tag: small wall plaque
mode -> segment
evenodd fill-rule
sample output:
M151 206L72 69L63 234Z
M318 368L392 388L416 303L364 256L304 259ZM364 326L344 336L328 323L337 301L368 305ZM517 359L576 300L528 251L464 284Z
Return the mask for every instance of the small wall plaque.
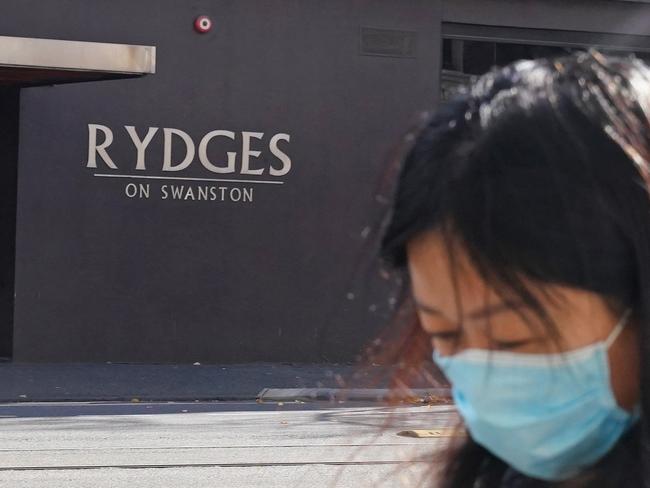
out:
M378 28L362 27L360 49L362 55L415 58L417 51L417 32L413 31L408 31Z

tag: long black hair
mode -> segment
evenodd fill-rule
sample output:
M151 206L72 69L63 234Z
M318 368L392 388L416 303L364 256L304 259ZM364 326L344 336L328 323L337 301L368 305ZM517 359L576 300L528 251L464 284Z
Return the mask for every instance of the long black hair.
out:
M518 62L491 71L435 112L417 133L403 161L382 243L382 255L394 269L405 269L407 243L424 231L435 230L443 234L451 257L460 245L484 280L498 292L521 299L551 331L553 325L531 286L543 291L545 285L563 285L597 293L618 311L631 307L638 332L641 363L642 424L623 438L612 452L582 476L562 486L650 486L650 435L646 426L650 404L650 177L650 69L636 58L607 57L593 50L561 58ZM451 453L438 486L457 488L498 485L508 467L470 438ZM542 482L528 479L516 486L548 486Z

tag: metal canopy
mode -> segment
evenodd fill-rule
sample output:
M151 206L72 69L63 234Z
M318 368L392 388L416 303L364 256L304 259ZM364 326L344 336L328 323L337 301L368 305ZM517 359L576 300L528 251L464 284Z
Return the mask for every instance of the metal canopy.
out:
M146 46L62 40L0 36L0 85L14 85L29 86L133 77L155 73L156 47Z

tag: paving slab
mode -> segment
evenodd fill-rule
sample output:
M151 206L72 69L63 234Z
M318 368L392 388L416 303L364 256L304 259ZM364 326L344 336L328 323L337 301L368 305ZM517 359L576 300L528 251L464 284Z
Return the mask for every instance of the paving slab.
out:
M332 402L341 401L386 402L393 400L408 400L414 402L439 402L446 403L451 401L451 390L447 388L415 388L397 392L387 388L265 388L258 395L258 400L279 402L288 401L328 401Z
M249 487L383 487L417 486L416 481L432 468L434 455L449 444L450 438L446 433L459 421L453 406L430 406L392 408L363 405L328 408L314 404L270 405L253 403L175 403L143 404L0 404L0 428L3 433L3 444L0 450L0 488L99 487L177 488L226 486L230 488ZM400 436L399 432L423 428L441 432L439 437L415 438Z
M0 487L5 488L159 488L301 488L310 487L327 488L374 487L397 488L412 488L427 475L427 466L420 464L404 466L365 464L361 465L334 467L321 465L297 466L266 466L225 468L221 467L196 467L132 470L124 470L111 468L81 471L62 471L48 472L46 476L41 472L29 471L3 473Z

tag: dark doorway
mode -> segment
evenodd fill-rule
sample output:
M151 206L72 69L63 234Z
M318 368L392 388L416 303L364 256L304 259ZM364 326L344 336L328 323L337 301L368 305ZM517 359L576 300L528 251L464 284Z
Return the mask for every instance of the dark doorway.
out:
M12 356L13 334L14 286L16 218L17 172L19 119L19 88L0 87L0 360L10 360Z

